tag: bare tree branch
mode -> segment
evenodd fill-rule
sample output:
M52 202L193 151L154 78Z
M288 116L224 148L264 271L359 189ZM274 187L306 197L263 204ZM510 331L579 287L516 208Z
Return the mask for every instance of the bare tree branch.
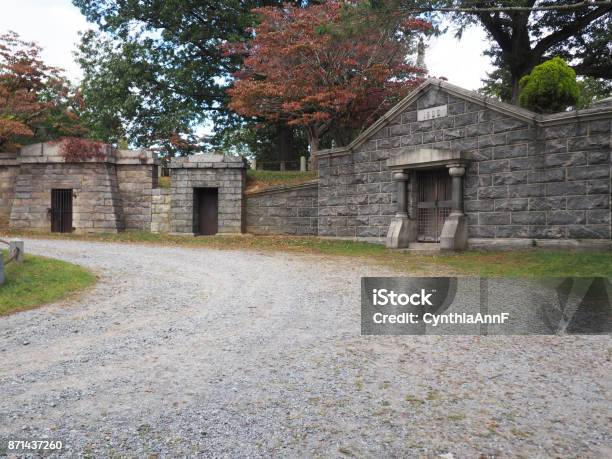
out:
M401 7L400 10L405 13L412 14L430 12L445 12L472 13L476 14L480 13L509 12L525 12L548 11L568 11L575 10L587 7L595 7L612 6L612 0L584 0L584 1L571 4L563 5L531 6L510 6L488 7Z

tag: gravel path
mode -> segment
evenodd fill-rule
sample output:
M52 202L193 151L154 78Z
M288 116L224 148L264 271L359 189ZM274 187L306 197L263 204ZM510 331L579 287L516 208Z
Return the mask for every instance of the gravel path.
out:
M393 275L385 269L311 256L65 241L27 240L27 251L72 261L91 268L101 275L98 285L79 298L0 319L0 438L49 437L64 439L69 456L177 457L182 456L319 457L323 456L414 457L611 457L612 346L608 337L363 337L359 335L359 281L363 275Z

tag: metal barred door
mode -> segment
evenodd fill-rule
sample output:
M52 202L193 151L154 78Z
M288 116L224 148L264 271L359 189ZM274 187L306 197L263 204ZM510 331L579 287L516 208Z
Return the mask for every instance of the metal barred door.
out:
M417 207L417 240L424 242L439 242L442 229L445 219L450 213L452 205L452 181L447 169L441 169L420 171L417 176L417 190L418 194Z
M52 189L51 194L51 231L56 232L67 233L72 232L72 203L73 189Z

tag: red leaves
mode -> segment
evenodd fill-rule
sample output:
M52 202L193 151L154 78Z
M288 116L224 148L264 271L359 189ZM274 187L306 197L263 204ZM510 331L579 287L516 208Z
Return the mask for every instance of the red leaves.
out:
M44 127L46 132L60 132L71 135L81 135L86 131L80 126L77 114L66 109L74 101L76 109L82 102L82 98L72 96L68 82L61 77L59 69L45 65L40 58L41 48L36 44L20 40L16 33L10 32L0 36L0 150L10 150L19 148L19 142L36 135L38 129Z
M261 24L256 28L254 40L246 43L229 43L223 49L230 54L244 56L244 69L237 75L235 84L228 92L231 97L230 108L244 116L260 116L272 121L283 120L293 125L317 125L331 120L353 127L360 127L402 97L420 81L420 70L406 63L410 48L410 37L413 32L426 29L431 26L423 21L380 14L358 2L349 3L330 0L305 8L297 8L287 3L281 8L267 7L254 10L261 18Z
M102 142L82 138L72 137L63 137L53 142L59 143L60 149L60 153L64 158L66 162L76 162L85 161L90 159L103 160L106 158L106 145Z

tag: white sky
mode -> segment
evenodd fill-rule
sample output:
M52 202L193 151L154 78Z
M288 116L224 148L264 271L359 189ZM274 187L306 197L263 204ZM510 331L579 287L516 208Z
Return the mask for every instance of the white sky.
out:
M25 40L38 42L44 49L43 57L47 64L63 68L69 78L75 81L82 77L78 66L74 61L73 52L79 39L78 32L92 27L72 4L70 0L0 0L1 5L0 22L0 33L10 30L17 32ZM445 77L452 83L468 89L477 89L480 85L480 80L490 68L488 58L481 55L482 51L488 47L485 34L479 29L475 28L466 31L461 41L457 41L451 32L430 41L426 54L426 62L431 76Z

